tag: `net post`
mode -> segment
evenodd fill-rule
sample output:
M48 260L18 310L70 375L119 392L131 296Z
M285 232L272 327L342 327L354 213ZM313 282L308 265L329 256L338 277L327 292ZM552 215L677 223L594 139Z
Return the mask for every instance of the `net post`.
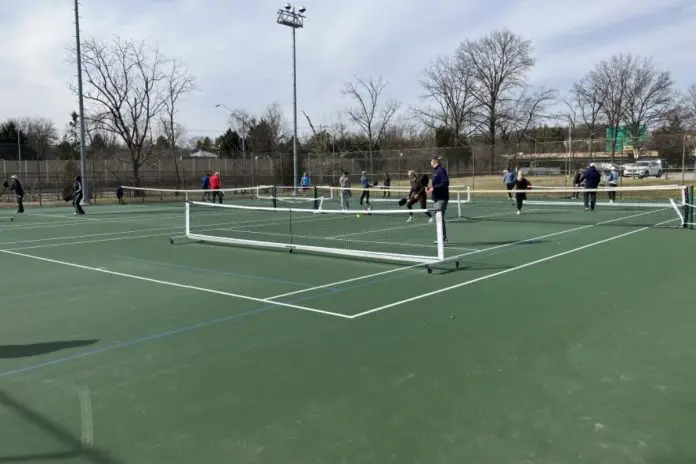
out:
M314 208L315 210L319 209L318 189L316 185L314 186L313 187L313 194L314 202L313 200Z
M444 242L443 221L442 210L435 210L436 224L437 250L438 260L442 261L445 259Z
M689 212L688 216L689 220L689 228L693 230L694 226L694 186L690 184L688 192L688 200L689 206L688 204Z
M457 204L458 218L462 218L461 196L461 195L459 191L456 192L457 198Z
M187 238L190 234L190 203L186 200L185 207L185 234Z
M277 202L276 187L274 184L271 189L272 207L275 208L277 208Z

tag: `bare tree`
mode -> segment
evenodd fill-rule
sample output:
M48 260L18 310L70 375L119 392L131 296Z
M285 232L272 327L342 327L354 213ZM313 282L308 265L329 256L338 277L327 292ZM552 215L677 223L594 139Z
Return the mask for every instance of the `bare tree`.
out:
M125 41L117 38L111 43L102 42L92 39L85 41L82 46L82 59L85 88L84 97L88 111L92 117L99 120L105 129L118 135L122 140L128 152L135 184L139 186L140 180L139 169L146 163L151 152L146 145L165 105L168 91L167 78L176 64L165 58L157 48L149 53L143 42Z
M634 150L639 148L639 142L647 128L652 128L662 123L673 113L675 97L674 84L669 71L661 71L656 68L650 58L636 60L629 78L626 93L624 116L625 123L630 132L634 148Z
M684 93L681 100L681 104L684 120L689 130L696 131L696 83L690 86Z
M185 128L177 122L177 113L178 103L181 97L194 89L194 81L185 68L173 60L165 78L163 87L164 95L163 113L160 122L161 129L168 142L169 158L173 162L176 173L176 188L181 188L181 176L177 154L177 147L181 139L185 133Z
M493 164L495 156L495 145L499 127L509 117L508 113L518 98L521 90L526 86L528 73L536 62L531 56L532 48L531 42L522 38L508 30L494 32L487 36L475 41L466 41L459 46L456 56L462 73L469 72L473 79L473 96L480 108L480 122L485 129L485 139L492 147L490 155Z
M424 125L433 130L439 127L444 127L451 130L454 135L453 145L457 145L459 137L463 135L464 129L472 121L472 115L478 104L473 94L474 75L470 67L459 66L456 60L452 58L438 57L425 69L425 78L419 82L425 91L423 98L431 103L430 107L423 109L418 108L412 109L416 116Z
M604 124L604 107L606 94L600 86L600 82L591 73L574 84L571 91L571 99L569 104L574 108L579 119L585 126L589 132L589 147L590 157L594 152L594 141L598 134L599 128Z
M374 175L373 149L381 140L388 125L400 107L400 103L393 100L388 101L381 106L380 98L388 83L380 78L371 78L367 81L357 78L352 82L347 83L342 90L342 94L354 100L355 106L347 110L347 114L352 122L357 125L367 139L368 143L370 174Z
M594 87L600 90L600 98L602 102L602 111L610 131L611 151L611 161L614 162L617 149L621 126L624 122L630 83L636 66L636 61L633 56L620 54L603 61L598 64L588 77Z
M514 135L518 143L528 136L530 130L542 124L544 120L551 117L550 106L556 99L556 91L552 89L540 88L533 90L527 87L513 104L510 113L504 117L511 120L511 124Z
M18 126L22 133L27 139L28 143L36 147L44 147L50 145L58 140L58 134L54 122L46 118L38 118L27 117L19 119Z

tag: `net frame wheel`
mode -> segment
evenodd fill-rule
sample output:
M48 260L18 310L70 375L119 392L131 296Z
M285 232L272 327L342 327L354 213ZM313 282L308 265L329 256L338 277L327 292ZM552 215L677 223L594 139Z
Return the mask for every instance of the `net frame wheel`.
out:
M427 265L426 268L426 270L428 274L432 274L432 270L431 266Z
M169 239L170 244L172 245L174 244L174 240L171 236Z

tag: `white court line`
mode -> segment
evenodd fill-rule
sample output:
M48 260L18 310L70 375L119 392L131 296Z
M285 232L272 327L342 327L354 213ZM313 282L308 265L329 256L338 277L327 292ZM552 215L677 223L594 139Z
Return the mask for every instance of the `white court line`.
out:
M308 312L317 313L347 319L351 317L343 314L306 307L293 304L274 301L264 298L258 298L245 295L227 292L206 288L183 284L119 272L110 270L63 261L13 251L7 250L0 250L1 253L27 258L49 263L95 272L167 286L230 297L234 298L290 308Z
M182 226L173 226L148 229L141 229L129 231L122 231L94 234L90 234L74 236L66 236L51 238L17 241L0 242L0 246L7 245L20 245L24 244L49 241L70 240L80 239L99 236L135 234L143 232L151 232L165 230L170 232L163 233L140 235L136 235L103 239L79 241L75 242L49 244L15 248L9 250L21 250L75 245L80 244L99 243L120 240L127 240L139 238L145 238L170 235L170 233L182 229ZM208 225L203 231L217 230L215 227L233 224L244 224L261 227L269 225L280 224L287 222L279 219L259 219L257 220L241 221L218 223ZM337 219L336 217L328 218L324 217L322 218L312 218L295 220L296 223L301 222L324 221Z
M621 234L617 235L568 250L517 266L470 280L466 281L420 295L395 302L352 315L350 319L356 319L362 317L391 308L433 296L496 277L503 275L539 264L552 260L580 251L606 243L651 229L651 227L644 227ZM666 221L657 224L657 226L676 221L677 219Z
M88 387L82 387L79 392L79 397L81 412L82 444L84 449L92 449L94 446L94 428L93 411L90 391Z
M480 249L446 258L446 261L453 261L468 256L522 244L569 233L632 218L654 213L651 211L628 216L586 225L560 231L540 236ZM423 266L423 263L406 266L344 280L325 284L268 297L269 301L301 293L304 293L330 287L338 286L344 284L392 273L404 271Z

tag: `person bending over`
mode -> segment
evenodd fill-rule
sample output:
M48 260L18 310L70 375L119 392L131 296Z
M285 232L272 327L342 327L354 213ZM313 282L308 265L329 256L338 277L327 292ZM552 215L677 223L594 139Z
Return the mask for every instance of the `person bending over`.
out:
M17 212L19 214L24 213L23 197L25 193L23 187L22 183L16 175L11 175L11 182L9 185L9 190L14 191L16 196L16 200L18 205Z
M427 174L418 175L411 169L408 174L409 175L410 185L409 197L406 205L409 210L411 210L414 204L419 203L422 209L426 210L425 214L430 218L428 222L433 223L432 214L427 209L427 195L426 190L428 187L429 180ZM409 213L409 217L406 222L409 222L413 220L413 213Z

